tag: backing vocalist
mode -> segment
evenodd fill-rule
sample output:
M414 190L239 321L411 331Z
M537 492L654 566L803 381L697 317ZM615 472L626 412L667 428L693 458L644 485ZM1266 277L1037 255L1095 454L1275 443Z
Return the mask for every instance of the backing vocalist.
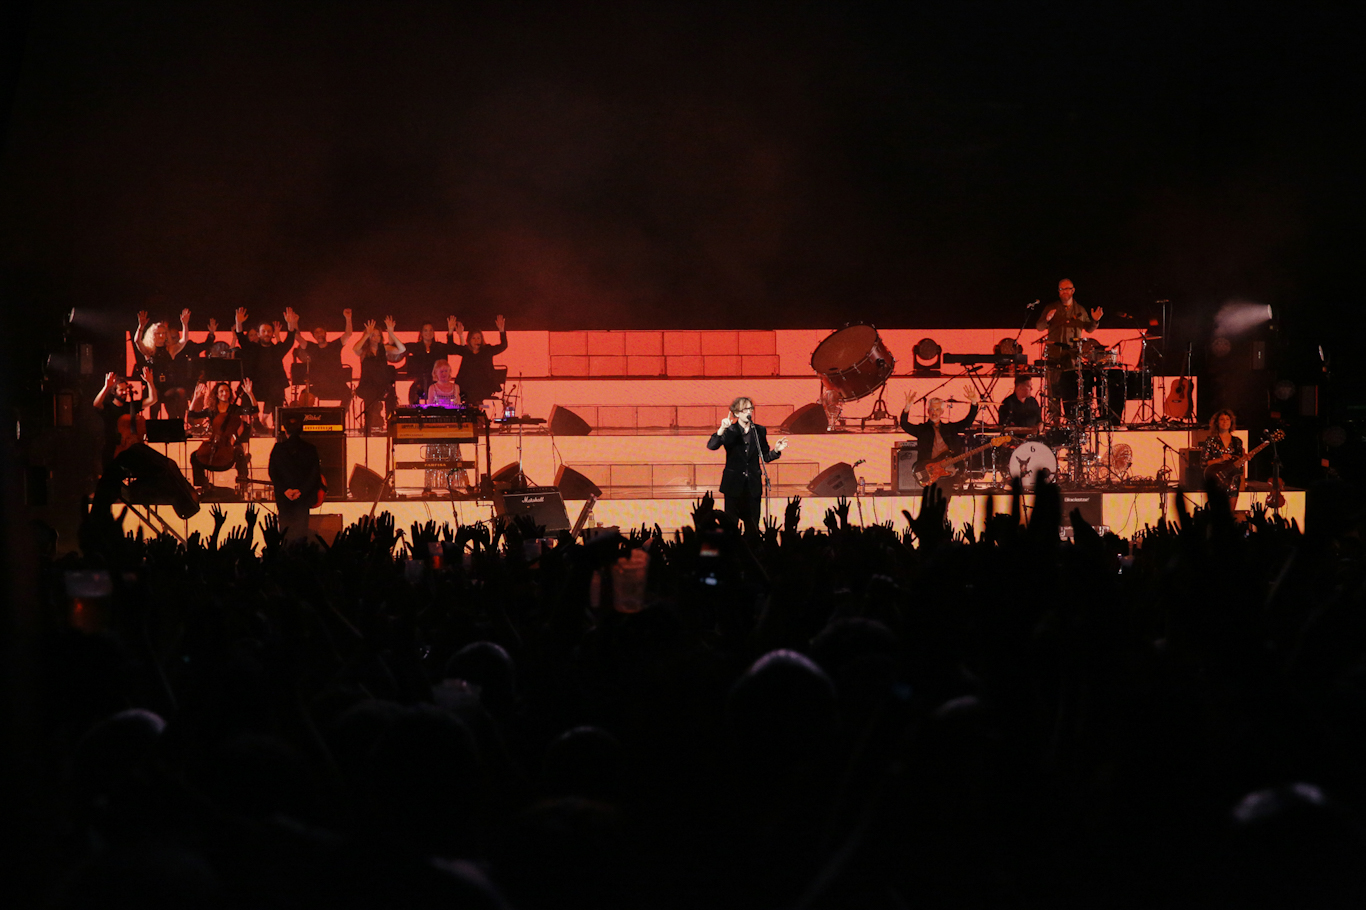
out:
M766 427L753 422L754 405L750 397L735 398L729 407L730 415L722 419L718 430L707 440L707 448L713 451L725 447L726 461L719 488L724 498L723 511L744 522L744 533L747 538L758 538L760 531L760 506L764 491L762 462L777 460L788 444L786 436L769 448Z

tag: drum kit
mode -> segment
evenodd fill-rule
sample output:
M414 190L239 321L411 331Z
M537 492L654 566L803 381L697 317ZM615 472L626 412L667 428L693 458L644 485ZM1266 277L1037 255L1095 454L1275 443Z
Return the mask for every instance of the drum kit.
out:
M1039 478L1078 486L1103 485L1126 481L1132 468L1133 452L1129 444L1114 444L1113 431L1123 426L1126 402L1141 401L1137 421L1157 419L1152 403L1153 381L1147 345L1160 338L1143 333L1108 346L1088 337L1072 344L1046 344L1046 359L1036 361L1027 373L1042 378L1057 370L1061 421L1038 436L1033 428L1005 428L1020 440L1011 447L988 446L965 463L967 477L995 486L1017 479L1031 489ZM821 399L830 429L834 429L845 404L879 392L871 414L864 421L889 418L881 392L894 372L896 360L872 324L849 324L826 337L811 355L811 365L822 385ZM1120 344L1138 340L1143 347L1137 370L1126 367L1119 358ZM965 448L974 449L991 436L965 436Z

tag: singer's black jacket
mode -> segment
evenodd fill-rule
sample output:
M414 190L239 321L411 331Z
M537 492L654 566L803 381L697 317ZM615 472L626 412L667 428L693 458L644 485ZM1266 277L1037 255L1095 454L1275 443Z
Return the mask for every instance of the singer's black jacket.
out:
M774 461L781 456L781 452L771 450L767 442L766 428L756 423L751 423L751 433L747 436L741 429L739 423L735 422L722 433L713 433L707 442L707 448L714 451L724 446L726 453L726 463L721 479L720 492L725 495L737 495L748 491L751 496L761 496L763 492L763 475L759 460L761 452L764 462Z

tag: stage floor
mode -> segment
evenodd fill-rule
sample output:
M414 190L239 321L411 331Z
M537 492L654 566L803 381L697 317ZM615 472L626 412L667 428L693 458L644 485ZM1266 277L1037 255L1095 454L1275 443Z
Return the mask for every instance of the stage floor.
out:
M1118 490L1063 490L1065 511L1080 507L1088 519L1124 538L1131 538L1164 519L1176 521L1178 498L1183 498L1191 511L1205 502L1204 493L1185 493L1175 489L1133 488ZM467 524L491 520L495 514L492 502L427 498L413 498L378 502L329 501L312 513L312 523L327 537L373 511L393 514L397 527L405 531L414 523ZM661 499L616 499L597 502L585 527L618 527L624 529L658 525L667 534L692 524L692 513L696 496ZM213 519L208 504L193 518L181 521L169 506L138 507L127 512L124 528L135 533L140 527L152 534L167 529L184 538L197 530L204 538L212 533ZM988 515L1011 511L1011 493L999 488L959 492L949 502L948 518L956 530L968 525L981 532ZM921 496L882 493L856 497L851 504L851 522L865 525L890 521L899 529L905 526L903 510L917 516L922 502ZM803 496L801 527L823 528L826 510L838 504L836 498ZM1304 526L1305 491L1292 490L1285 493L1287 503L1279 514ZM224 533L244 524L247 502L220 503L227 517ZM1267 493L1243 493L1237 506L1240 510L1265 501ZM777 496L769 498L770 513L781 522L787 500ZM567 501L568 520L573 523L583 505L582 501ZM1034 495L1024 495L1024 519L1032 513ZM256 502L259 511L274 512L273 502ZM150 510L157 514L149 523L143 516Z

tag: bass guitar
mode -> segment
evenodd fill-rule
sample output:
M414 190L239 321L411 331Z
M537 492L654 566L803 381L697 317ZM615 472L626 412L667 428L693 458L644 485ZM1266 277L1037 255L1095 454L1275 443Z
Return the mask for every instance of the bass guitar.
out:
M1237 479L1243 467L1256 455L1272 443L1284 439L1284 433L1278 430L1272 432L1263 442L1243 455L1228 461L1218 462L1205 467L1205 477L1214 480L1222 490L1229 494L1237 488Z
M1013 440L1012 435L1006 434L995 437L986 444L956 455L946 452L915 468L914 475L922 486L930 484L944 477L957 472L957 465L968 458L989 448L1001 446Z

